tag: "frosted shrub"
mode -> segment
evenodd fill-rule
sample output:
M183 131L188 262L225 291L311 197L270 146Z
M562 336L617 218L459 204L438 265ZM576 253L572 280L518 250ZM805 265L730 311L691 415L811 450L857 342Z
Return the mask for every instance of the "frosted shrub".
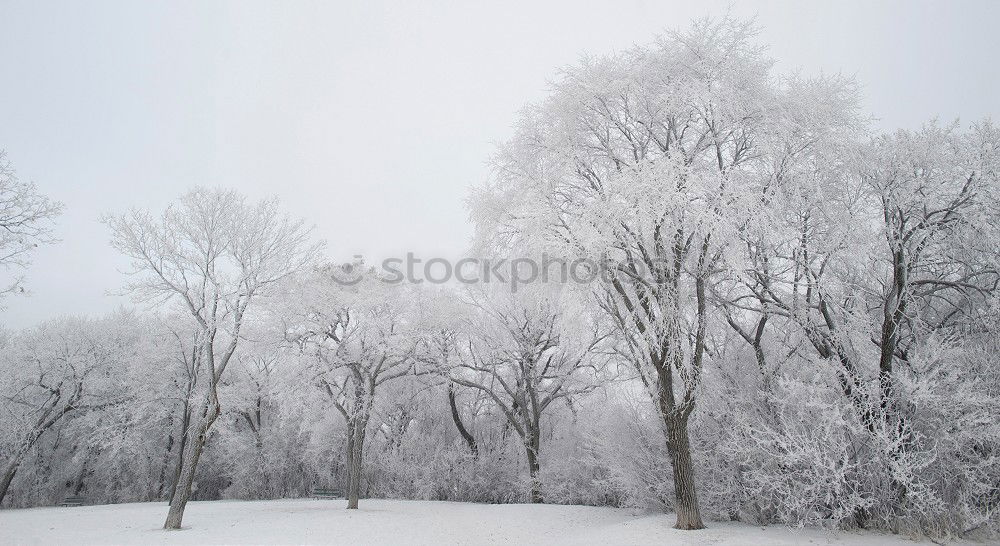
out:
M373 447L370 480L370 495L380 497L496 503L524 502L526 489L521 482L520 469L521 461L512 447L482 445L479 456L475 457L460 443L415 433L407 436L397 448L386 450L383 446Z
M924 451L929 462L918 475L928 485L908 492L905 505L907 522L923 533L936 534L995 536L1000 532L1000 397L1000 378L996 366L995 341L972 345L931 339L913 354L913 367L897 375L909 409L915 434L915 449Z
M860 457L858 440L864 432L854 418L848 403L825 385L787 380L781 382L774 400L777 413L776 423L762 423L751 418L752 412L734 412L733 437L720 446L722 453L734 463L744 517L761 522L781 522L797 525L825 524L834 525L845 523L858 512L872 506L872 499L864 493L865 459Z
M617 505L644 509L656 512L666 512L671 510L673 503L673 485L671 469L659 419L651 403L646 400L626 397L624 401L607 409L602 422L602 429L595 444L596 455L603 463L605 471L595 486L600 488L608 498L615 499Z

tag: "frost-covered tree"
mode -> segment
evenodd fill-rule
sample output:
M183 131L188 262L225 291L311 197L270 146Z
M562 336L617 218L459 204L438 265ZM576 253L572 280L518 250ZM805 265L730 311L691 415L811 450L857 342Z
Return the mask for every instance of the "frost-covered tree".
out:
M858 173L874 202L881 221L878 243L870 254L876 266L869 281L871 301L877 327L873 340L878 349L878 407L888 426L901 434L906 426L893 384L893 369L899 362L906 362L914 344L932 334L946 335L978 321L984 305L994 297L1000 284L1000 256L994 243L1000 232L1000 132L987 121L964 133L956 127L942 128L932 124L915 133L901 132L878 140L864 159Z
M184 195L157 217L145 211L135 210L105 219L113 234L112 245L133 260L134 269L127 289L138 299L153 302L178 301L190 314L196 325L195 352L199 360L199 391L181 471L165 525L169 529L180 528L199 460L211 427L221 412L218 394L218 385L238 346L242 329L252 302L280 281L310 262L318 246L310 242L310 227L281 213L275 199L252 204L235 191L196 189Z
M47 322L21 333L6 341L0 361L0 400L3 413L0 442L0 503L4 499L19 469L30 452L46 433L69 418L125 402L131 396L122 387L127 367L136 347L133 341L135 333L113 318L96 321L78 318L65 318Z
M225 493L243 498L279 498L300 493L297 487L304 477L301 467L297 468L294 463L299 454L288 453L298 444L297 427L283 415L283 408L302 387L280 349L280 340L262 328L259 335L250 335L256 342L241 347L233 368L224 383L221 395L228 409L220 435L223 450L233 455L227 457L227 470L233 481Z
M475 198L481 237L488 243L514 251L544 251L568 260L586 260L604 310L618 327L621 354L642 378L661 415L673 469L678 529L702 529L688 429L704 367L711 324L718 316L711 289L729 271L743 267L732 248L742 232L753 229L768 188L766 147L781 94L770 75L771 62L753 42L754 29L750 23L726 20L699 22L689 32L669 34L652 46L603 57L589 58L564 72L544 102L529 107L519 121L517 134L501 149L495 162L496 176Z
M498 408L509 426L515 431L524 449L529 473L531 503L543 502L540 479L540 461L543 420L551 414L555 403L571 404L579 397L594 390L599 383L604 361L592 351L602 338L596 331L588 331L586 327L570 328L557 300L543 297L534 302L496 295L479 301L480 312L472 317L459 357L448 365L448 377L452 383L482 393ZM454 391L449 389L449 400L456 424L463 429L454 400ZM475 443L465 438L471 449L475 450Z
M29 264L31 250L42 244L49 244L54 242L51 225L55 217L59 215L63 205L38 193L37 189L33 183L20 181L12 167L6 159L6 154L0 149L0 268L7 270L15 268L22 269ZM0 286L0 299L9 294L24 291L22 278L18 276L6 286Z
M290 283L285 337L301 351L304 361L304 380L320 389L346 423L348 467L348 509L357 509L361 485L365 442L377 397L384 389L385 384L416 373L416 348L419 338L411 333L408 320L411 311L404 287L387 284L367 271L352 284L343 284L337 281L342 266L330 265L300 276ZM364 272L362 263L348 266Z
M810 154L782 185L769 207L775 220L771 239L747 246L752 267L743 278L757 306L739 305L742 314L757 317L758 324L772 316L802 333L784 339L786 354L804 340L823 361L833 365L841 389L879 452L887 452L893 492L886 501L898 507L904 504L913 472L902 467L911 458L904 452L916 441L906 406L897 390L899 365L912 369L911 355L933 336L963 336L981 327L981 316L993 304L1000 279L996 249L991 246L997 224L997 131L987 122L965 131L931 124L916 132L903 131L876 139L869 145L828 146Z

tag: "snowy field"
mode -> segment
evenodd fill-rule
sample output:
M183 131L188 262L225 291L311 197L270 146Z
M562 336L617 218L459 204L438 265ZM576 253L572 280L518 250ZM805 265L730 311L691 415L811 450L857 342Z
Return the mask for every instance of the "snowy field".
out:
M361 510L346 511L343 501L298 499L294 500L190 502L186 511L183 531L164 531L160 529L167 510L166 503L143 503L66 508L52 507L0 511L0 544L269 544L420 545L475 544L561 545L680 545L725 544L758 545L825 544L842 545L915 544L906 538L872 533L833 532L816 529L792 529L776 526L764 528L735 523L709 522L709 529L693 532L672 530L674 515L651 515L623 509L556 505L501 505L399 500L363 500Z

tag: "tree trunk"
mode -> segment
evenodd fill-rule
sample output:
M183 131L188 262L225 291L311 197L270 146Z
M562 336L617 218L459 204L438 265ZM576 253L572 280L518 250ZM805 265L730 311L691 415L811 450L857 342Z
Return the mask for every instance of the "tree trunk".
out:
M674 481L676 522L675 528L685 530L695 530L705 528L700 513L696 490L693 464L690 451L690 445L688 431L688 415L669 414L664 416L668 437L668 451L671 461Z
M16 453L14 455L5 467L2 475L0 475L0 505L1 505L9 489L20 463L20 458Z
M185 399L183 407L182 419L180 425L180 430L178 434L179 441L178 454L174 471L169 490L168 503L172 503L177 489L183 467L188 441L188 430L190 426L191 416L191 409L189 399Z
M157 483L157 490L155 498L161 500L166 486L167 472L170 465L170 456L173 450L174 440L172 432L168 437L166 444L166 448L164 453L163 462L161 466ZM172 493L172 485L171 487L171 495Z
M219 407L216 402L210 407L191 437L185 450L181 452L182 462L181 471L174 489L167 518L163 529L180 529L186 505L191 495L198 462L206 442L209 429L219 413Z
M468 446L474 457L478 458L478 447L474 438L462 422L461 415L458 409L453 385L449 383L448 390L448 398L453 421L460 434Z
M529 470L530 486L530 503L543 503L544 501L541 492L541 485L539 479L540 465L538 456L540 444L540 436L536 430L529 433L529 439L525 446Z
M169 493L168 502L172 503L177 491L185 461L185 453L188 447L187 430L181 435L176 464L170 486Z
M357 422L349 429L348 450L348 472L349 476L348 497L348 509L358 509L362 467L363 448L365 437L366 419L361 422Z
M88 461L90 460L93 450L89 448L86 451L83 462L74 487L73 488L73 496L79 496L83 490L86 478L92 472L88 470Z

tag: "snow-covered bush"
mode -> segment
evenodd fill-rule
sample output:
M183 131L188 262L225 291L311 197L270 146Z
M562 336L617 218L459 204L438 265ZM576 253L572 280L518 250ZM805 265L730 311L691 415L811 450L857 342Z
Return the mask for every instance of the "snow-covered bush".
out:
M860 511L870 508L872 501L864 487L867 458L859 451L864 431L853 415L848 403L826 384L785 380L778 385L773 399L775 414L772 422L758 420L758 413L748 408L736 408L732 415L732 434L719 446L721 455L731 463L734 473L734 485L740 501L739 517L763 523L778 522L800 525L830 524L839 525L853 518Z

